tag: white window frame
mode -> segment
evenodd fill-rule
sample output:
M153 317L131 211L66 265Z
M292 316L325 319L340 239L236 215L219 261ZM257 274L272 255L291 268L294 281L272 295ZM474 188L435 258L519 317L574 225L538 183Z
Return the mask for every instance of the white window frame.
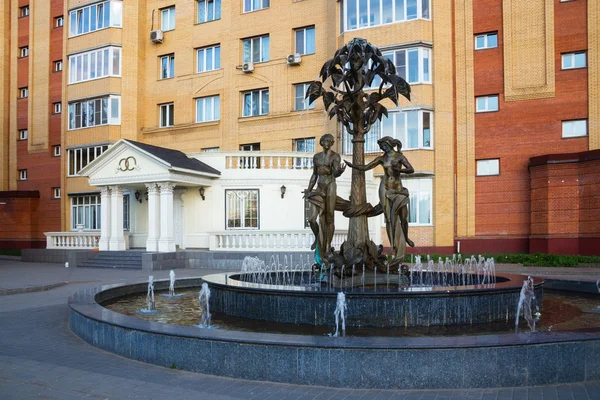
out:
M207 72L220 69L221 68L220 59L220 44L215 45L196 49L196 72L199 73ZM211 63L211 68L209 69L206 68L207 62L210 57ZM202 70L201 65L203 68Z
M71 212L70 217L70 224L72 232L76 230L78 224L84 225L84 230L95 231L99 231L101 228L101 198L100 194L89 194L91 195L75 196L70 197L70 208ZM96 214L94 218L92 218L92 214ZM81 199L81 205L80 203L79 199ZM87 198L87 203L85 202Z
M86 166L92 161L103 153L109 149L109 145L105 144L106 145L101 145L85 147L73 148L67 150L67 176L70 177L79 176L79 171Z
M169 79L174 78L175 60L175 54L169 54L160 57L160 62L159 66L160 74L160 80ZM166 67L167 65L166 71L163 66L166 59Z
M476 160L476 176L496 176L500 175L500 158L492 158L490 159L484 159Z
M166 128L174 126L174 102L159 104L159 128ZM165 114L167 123L163 125L163 113Z
M196 99L196 123L213 122L220 120L220 98L219 94L214 96L211 96L199 98ZM203 119L200 119L199 107L202 107L202 113ZM207 119L207 112L211 114Z
M61 147L60 145L57 145L53 146L53 155L54 157L58 157L61 156Z
M294 111L301 111L310 110L315 108L315 102L309 103L309 98L305 98L305 95L310 83L301 83L297 84L294 84ZM299 98L298 93L298 89L301 88L302 95ZM301 108L298 108L299 104L301 104Z
M561 54L561 69L564 70L578 69L587 68L587 51L579 51L575 52L565 53ZM582 53L584 56L584 64L579 66L575 65L575 60L577 55L581 55ZM570 61L572 66L565 66L565 63L566 59Z
M316 153L316 137L308 137L306 138L299 138L293 140L293 151L300 153ZM296 157L295 160L295 168L313 168L313 159L306 157ZM300 144L304 144L303 148L300 148Z
M121 125L121 97L112 95L111 96L88 99L69 103L68 110L68 131L74 130L83 129L99 126L108 125ZM89 115L89 111L93 108L94 112L93 125L89 124L91 118ZM75 119L79 118L79 126L77 126L76 120L73 126L71 123L72 117ZM102 110L106 109L106 122L102 122L104 114ZM97 124L96 117L99 112L100 122ZM100 111L95 111L99 103L100 105ZM77 112L77 106L79 103L79 115ZM95 102L93 106L89 106L91 102ZM84 124L84 114L87 119ZM106 106L104 102L106 99Z
M476 105L475 103L476 108L475 112L478 113L495 112L499 111L499 95L489 95L485 96L479 96L475 98L475 99ZM489 100L492 98L496 98L497 108L494 109L490 107ZM480 107L479 100L485 100L485 105L484 107Z
M61 72L63 68L63 64L62 60L56 60L58 61L54 61L54 72Z
M580 119L578 120L574 120L562 121L562 138L569 138L584 137L588 136L588 119Z
M26 129L22 129L20 130L19 131L19 140L27 140L28 138L28 130Z
M477 50L482 50L486 49L497 48L498 46L498 32L488 32L490 33L479 34L475 36L474 41L474 49ZM496 37L496 45L490 45L489 43L489 39L492 35ZM483 38L484 40L484 45L480 47L478 47L478 38Z
M164 32L170 31L175 29L176 23L176 10L175 6L169 6L171 7L164 8L160 10L161 20L161 30Z
M429 178L410 178L403 180L403 184L408 190L410 195L409 198L409 214L408 216L409 226L433 226L433 179ZM429 198L429 209L428 218L429 222L423 222L420 220L421 214L421 206L422 200ZM411 203L416 210L415 212L416 218L416 222L411 222L411 209L410 211Z
M19 17L25 17L30 15L30 12L29 5L24 5L26 6L20 7L19 12Z
M60 199L61 197L61 189L60 187L57 187L53 188L53 198L56 199Z
M225 199L226 203L225 218L225 230L260 230L260 189L225 189ZM256 227L251 226L249 227L245 226L246 215L248 208L246 202L249 195L255 192L256 194ZM240 227L229 227L230 213L231 207L234 199L230 199L230 194L237 197L240 202L238 206L240 217Z
M68 57L69 74L69 84L74 84L82 82L110 77L121 77L122 65L122 48L110 46L91 51L74 54ZM116 57L119 65L115 65L115 59ZM118 71L115 70L117 66Z
M58 103L53 103L53 112L54 114L58 114L62 113L62 103L60 102L56 102Z
M19 180L22 181L26 181L28 177L27 170L28 169L20 169L19 172Z
M28 96L28 87L24 87L19 89L20 93L20 98L27 98Z
M208 148L204 148L203 147L202 152L220 152L220 147L212 147Z
M29 56L28 46L24 46L20 48L20 58L24 58Z
M269 105L270 99L269 91L268 87L263 89L257 89L249 91L242 92L242 117L253 117L265 115L269 115L270 103ZM250 95L251 104L250 107L251 113L254 108L253 94L258 92L258 114L245 114L246 107L245 106L245 100L247 95ZM267 108L266 113L263 107L263 98L265 95L268 97Z
M257 11L271 7L270 6L270 0L241 0L243 1L243 13L247 13ZM255 4L254 5L255 1L257 1L260 3L257 8L254 8Z
M60 15L62 16L59 16L55 17L55 28L63 27L64 25L64 16Z
M222 5L221 0L197 0L197 16L196 20L198 24L210 22L221 19L222 11ZM204 14L202 19L201 17L201 10L204 9ZM212 2L212 13L210 13L210 5Z
M270 37L267 33L267 35L256 36L248 38L242 39L242 62L245 63L251 62L256 64L270 61ZM259 53L259 59L254 61L254 51L255 43L258 39ZM250 60L246 58L246 51L245 51L247 44L249 47ZM265 56L265 46L266 48L266 59Z
M316 36L315 25L301 28L294 29L294 39L295 53L303 55L308 55L315 54L316 50ZM312 51L307 50L308 36L308 31L312 30ZM301 50L298 45L298 35L301 31L302 33L303 39L302 46Z
M69 10L69 38L74 37L104 29L111 28L122 28L122 9L123 3L119 0L109 0L95 3L81 7L76 8ZM87 31L84 19L87 19Z
M431 2L434 0L414 0L416 4L416 16L413 18L407 19L408 9L408 0L404 0L402 10L396 9L396 2L392 0L392 10L391 21L387 22L383 22L384 15L383 10L383 1L377 0L379 5L379 11L373 15L378 15L378 22L370 22L370 11L372 0L367 1L367 9L366 13L367 19L366 24L361 26L360 18L361 16L359 6L361 0L344 0L342 9L343 19L343 31L345 32L369 28L377 26L392 24L421 19L427 20L431 20ZM351 1L355 4L356 27L349 28L348 19L348 3ZM427 11L424 17L423 8L424 3L427 5Z
M407 47L383 52L382 55L392 61L396 68L396 74L404 79L411 84L432 84L432 53L431 48L425 47ZM412 63L410 60L410 54L417 52L417 80L410 80L410 74ZM405 74L401 74L401 66L396 62L399 56L399 53L404 53L404 58L405 62L404 66ZM370 88L373 89L377 89L381 81L377 76L373 81Z
M415 110L409 109L390 110L387 118L384 118L371 126L371 130L365 135L365 139L364 150L366 154L373 153L380 153L381 150L377 142L382 136L390 136L401 141L403 146L401 151L422 150L433 150L434 146L434 112L430 110L424 109ZM351 137L344 128L342 131L342 145L341 147L343 155L351 155L353 150L353 145L351 141ZM415 116L417 120L417 147L409 147L409 119L414 120ZM429 114L429 145L427 145L425 138L424 122L426 118L425 114Z

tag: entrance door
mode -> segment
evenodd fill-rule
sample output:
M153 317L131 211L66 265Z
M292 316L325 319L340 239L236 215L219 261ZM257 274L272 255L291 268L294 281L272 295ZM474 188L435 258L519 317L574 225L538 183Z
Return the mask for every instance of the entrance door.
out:
M185 248L184 244L184 240L183 207L184 204L181 198L181 194L174 197L174 201L173 205L174 211L174 236L176 248L183 249Z

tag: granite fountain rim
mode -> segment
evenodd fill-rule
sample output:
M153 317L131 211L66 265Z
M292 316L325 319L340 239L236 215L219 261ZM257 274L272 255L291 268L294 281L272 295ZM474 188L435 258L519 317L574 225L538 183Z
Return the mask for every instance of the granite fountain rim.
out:
M105 301L134 293L144 293L148 282L134 282L107 285L79 291L69 297L68 304L71 310L87 318L113 326L156 334L202 340L231 342L252 345L284 345L288 347L313 347L339 349L392 349L404 350L411 349L478 348L508 346L529 345L550 343L600 340L600 328L550 332L533 332L477 335L467 336L385 337L335 337L251 332L230 330L208 329L157 322L147 321L115 312L103 307L96 300L100 295L109 296ZM194 287L203 282L203 277L177 279L177 288ZM155 281L156 290L168 289L169 279Z

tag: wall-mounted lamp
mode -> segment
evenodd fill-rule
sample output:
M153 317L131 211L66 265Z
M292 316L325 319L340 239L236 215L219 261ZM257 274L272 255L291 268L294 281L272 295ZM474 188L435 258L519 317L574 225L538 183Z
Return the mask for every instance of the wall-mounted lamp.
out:
M135 194L135 199L141 203L142 203L142 199L141 194L139 191L136 191Z
M200 187L199 190L200 197L201 197L204 202L205 199L205 189L204 187Z
M282 185L280 189L281 191L281 198L283 199L286 192L286 186L284 185Z

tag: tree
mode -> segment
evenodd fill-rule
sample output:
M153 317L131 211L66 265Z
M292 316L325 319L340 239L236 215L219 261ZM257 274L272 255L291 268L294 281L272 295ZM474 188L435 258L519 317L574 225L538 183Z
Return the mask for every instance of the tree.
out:
M381 102L388 99L397 106L400 94L410 100L410 87L404 79L396 74L396 69L392 61L382 55L379 49L364 39L356 38L337 50L333 58L325 62L320 72L321 81L315 81L310 84L305 96L311 103L321 96L330 119L335 117L352 137L353 149L353 165L364 165L364 138L376 121L388 115L387 109ZM360 260L372 268L377 258L377 246L369 239L367 217L378 214L371 205L366 202L365 172L353 169L350 201L349 206L343 209L345 216L350 218L350 222L347 241L342 245L341 252L346 265L358 264ZM366 94L363 88L371 87L377 77L380 81L378 89ZM323 86L329 86L328 90Z

